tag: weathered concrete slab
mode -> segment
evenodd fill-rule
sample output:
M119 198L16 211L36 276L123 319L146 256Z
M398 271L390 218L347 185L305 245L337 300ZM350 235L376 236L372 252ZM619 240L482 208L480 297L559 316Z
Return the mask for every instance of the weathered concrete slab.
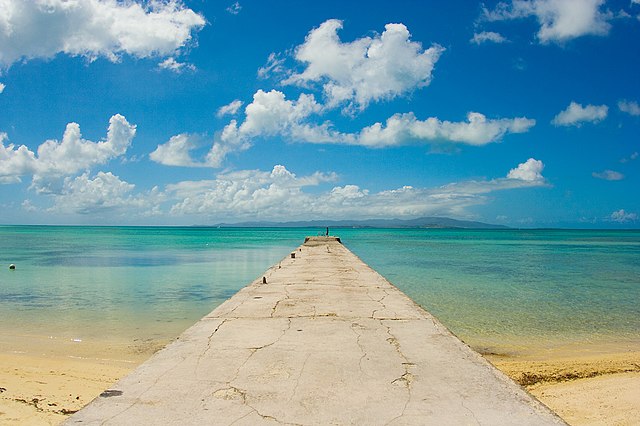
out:
M68 420L67 424L129 425L134 424L211 424L232 425L279 424L439 425L468 424L497 425L540 425L565 424L562 420L455 337L433 317L364 263L333 238L315 237L295 251L295 258L288 257L265 273L266 285L261 277L209 314L111 389Z

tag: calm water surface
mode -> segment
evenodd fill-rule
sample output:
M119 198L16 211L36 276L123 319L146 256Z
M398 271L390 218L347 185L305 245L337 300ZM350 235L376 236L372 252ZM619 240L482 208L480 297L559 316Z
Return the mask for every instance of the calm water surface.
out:
M468 343L482 350L518 350L578 343L640 343L640 231L483 230L423 230L341 229L334 231L352 251L433 314ZM170 340L297 247L306 235L317 235L318 229L123 228L117 227L0 227L0 336L9 345L11 335L88 341L149 339ZM15 271L7 270L10 263L18 265Z

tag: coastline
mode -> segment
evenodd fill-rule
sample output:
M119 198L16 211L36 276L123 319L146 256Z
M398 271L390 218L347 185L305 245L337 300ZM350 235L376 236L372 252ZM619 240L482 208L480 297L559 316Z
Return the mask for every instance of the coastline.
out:
M130 372L168 342L164 341L149 341L128 345L115 345L111 342L94 342L90 345L79 345L69 342L40 341L27 353L16 351L0 351L0 424L56 425L84 406L119 379ZM635 403L640 397L640 350L636 347L615 347L606 345L601 347L591 347L587 354L577 348L572 352L566 349L561 353L547 353L511 355L483 354L493 364L558 414L571 425L631 425L640 423L640 407ZM8 343L5 335L4 346Z
M122 333L120 328L110 334L120 340L107 340L106 333L96 334L95 322L85 318L76 325L91 328L92 333L66 333L63 337L27 336L16 334L41 332L40 322L32 322L29 317L15 317L13 326L6 322L0 332L0 389L0 420L0 424L58 424L68 417L62 412L72 412L80 408L148 358L176 336L156 333L159 328L167 332L166 311L153 327L154 334L142 329L133 315L127 323L139 331ZM627 340L582 344L550 342L545 336L527 340L527 344L518 346L508 335L494 333L491 344L479 342L463 339L505 373L524 385L526 389L572 424L640 424L639 408L625 402L629 397L637 402L639 385L640 343L635 334L619 335L612 331L607 337ZM450 266L439 261L461 247L455 244L447 249L451 235L446 233L438 238L429 237L441 244L431 254L442 252L438 258L432 259L430 282L437 284L441 281L467 283L468 275L448 276L433 268ZM16 284L5 289L19 289L26 303L49 301L51 293L34 293L28 285ZM401 246L379 254L404 271L408 265L397 260L406 254ZM37 282L39 270L25 267L9 277L20 278L20 283ZM158 260L174 254L150 251L142 254L138 260L147 269ZM123 260L114 271L127 272L109 278L109 282L137 277ZM174 266L171 273L183 273L175 282L184 282L184 271L198 271L200 264L191 262L187 256L184 269ZM81 273L85 270L96 275L96 269L87 266L70 268L66 265L63 272ZM50 276L66 277L52 266L40 269ZM220 260L227 264L230 258L238 259L244 265L246 255L225 256ZM221 268L202 268L207 279ZM376 234L361 240L365 245L381 237ZM129 252L116 252L111 257L128 259ZM202 296L200 287L193 287L188 295ZM219 297L223 301L234 288L224 288L226 292L220 292ZM598 311L588 311L589 318L602 319ZM415 270L415 276L422 280L426 269ZM497 311L490 306L481 318L485 318ZM104 252L95 252L89 259L103 258ZM57 289L68 280L64 278L51 287ZM511 250L511 245L499 244L497 249ZM480 259L469 263L475 272ZM228 275L219 275L218 282L226 282ZM51 321L50 312L43 310L46 314L43 321ZM558 337L570 338L570 334L559 332ZM541 328L547 331L549 324L543 320ZM179 315L174 314L174 323L183 316L180 310ZM593 400L583 400L585 394L593 395ZM393 283L393 270L386 271ZM444 291L449 291L451 285L442 285ZM240 241L256 240L245 236ZM201 252L192 255L200 260ZM183 286L175 286L174 291L181 290ZM449 305L453 305L449 299L442 299ZM531 247L543 246L536 242ZM73 281L80 281L76 274ZM90 290L101 288L93 285ZM635 300L627 295L626 300Z

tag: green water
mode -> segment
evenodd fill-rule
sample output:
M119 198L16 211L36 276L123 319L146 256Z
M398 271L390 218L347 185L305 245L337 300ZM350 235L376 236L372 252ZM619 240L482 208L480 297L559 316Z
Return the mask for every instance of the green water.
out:
M353 252L441 320L451 330L476 348L496 350L573 343L640 342L640 231L481 230L437 230L341 229L333 230ZM302 243L305 235L316 235L319 229L110 228L106 227L24 227L0 226L0 336L27 336L88 341L149 339L166 340L173 338ZM10 262L17 265L15 272L8 269Z

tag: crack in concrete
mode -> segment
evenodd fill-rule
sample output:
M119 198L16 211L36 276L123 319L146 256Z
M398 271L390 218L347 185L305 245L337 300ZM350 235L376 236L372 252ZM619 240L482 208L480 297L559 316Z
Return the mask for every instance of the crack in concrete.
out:
M390 384L402 383L407 391L407 398L400 415L390 420L387 425L403 416L412 398L411 385L413 380L413 376L409 369L411 367L415 365L415 363L411 362L402 351L398 340L391 331L391 327L383 323L383 320L379 320L380 324L385 328L388 335L387 342L393 346L399 355L405 361L401 363L405 372L398 378L393 380Z
M359 369L362 374L369 375L363 370L362 365L362 363L364 359L367 355L367 353L363 346L360 342L362 335L356 331L356 327L363 328L364 328L362 325L354 321L351 325L351 329L356 335L357 336L356 343L362 353L358 363Z
M258 351L267 347L271 346L279 341L286 333L286 332L290 330L291 326L291 319L288 319L288 323L287 327L283 330L281 335L277 339L272 342L259 347L247 348L251 352L247 358L243 362L236 370L233 378L226 383L229 388L239 389L231 384L237 380L239 376L241 371L249 361ZM246 392L244 394L246 397Z
M300 380L304 372L306 365L308 361L311 356L310 352L305 359L301 368L300 373L296 379L296 382L293 390L291 395L288 400L288 402L292 401L293 397L296 395Z
M229 312L226 316L230 315L233 313L248 300L249 296L251 296L251 292L250 291L246 292L248 293L246 297L242 300L232 309Z
M283 299L279 299L273 307L270 316L272 318L274 318L274 314L275 314L281 302L292 299L291 298L287 286L283 286L283 288L285 292L285 296Z
M160 368L150 377L148 371L139 375L130 392L118 401L115 410L123 410L106 421L124 421L145 414L143 405L161 404L158 390L166 393L168 399L176 395L170 387L174 377L181 386L194 386L185 390L190 403L201 406L203 418L219 409L225 410L223 424L254 423L292 424L285 421L311 423L321 415L328 422L344 423L361 418L358 409L368 410L366 419L377 413L373 421L388 424L428 420L438 386L456 372L443 371L444 379L437 375L430 352L424 353L415 339L436 336L453 363L459 358L455 351L460 352L463 359L475 359L463 343L453 345L447 340L452 336L433 316L414 313L400 291L370 268L348 266L352 262L362 262L345 249L325 245L312 249L305 248L295 260L284 260L263 275L277 283L269 288L258 281L212 317L217 317L218 324L210 324L187 336L187 343L196 349L187 364L182 346L160 358ZM467 391L466 382L455 388L461 397L467 394L467 399L454 402L452 406L465 421L477 418L471 409L477 410L479 419L483 420L482 401L476 403L475 394ZM221 367L200 376L214 360L222 360ZM348 393L361 388L367 399L358 393L353 404ZM256 320L246 327L244 322L232 322L234 318ZM345 387L324 392L335 383L344 383ZM327 356L313 351L318 342ZM323 409L312 410L318 398ZM185 373L196 373L196 378L181 377ZM146 389L146 382L155 378L155 382ZM310 318L329 317L311 323ZM283 386L275 392L272 383ZM230 336L229 349L223 340ZM352 369L357 359L359 372ZM265 298L253 304L258 295ZM413 327L421 332L408 333ZM260 306L258 311L249 310L254 306ZM421 325L411 321L426 320ZM317 385L323 385L322 390L315 391ZM176 401L170 399L167 408ZM330 308L341 314L330 313ZM373 391L371 398L365 393Z
M257 351L257 349L249 349L251 352L243 362L236 370L236 371L233 378L227 382L226 383L228 386L233 388L232 383L237 379L240 374L241 369L244 367Z
M247 391L232 385L233 382L237 380L240 375L241 371L253 356L259 351L272 346L282 339L288 331L290 331L292 324L292 320L289 316L287 319L287 326L282 331L280 335L274 341L258 347L248 348L252 352L247 358L237 369L233 378L227 383L228 387L227 389L231 389L240 394L242 398L242 404L252 409L253 410L242 417L234 421L234 423L244 418L254 412L265 420L271 420L279 424L290 425L296 425L298 424L284 422L276 418L276 417L260 413L258 410L247 402ZM279 300L274 307L272 314L274 313L279 302L289 298L289 294L287 291L287 298Z
M338 314L331 312L327 313L317 314L314 311L314 314L310 315L291 315L286 318L292 319L299 318L310 318L314 319L319 318L338 318ZM358 318L360 317L340 317L341 319Z
M398 383L402 383L405 387L409 388L411 385L413 381L414 377L410 372L407 371L398 378L393 380L391 383L394 384ZM404 366L407 363L403 363Z
M229 424L229 426L233 425L249 416L251 414L255 412L256 412L253 408L252 410L235 420Z
M284 328L279 337L272 342L264 345L253 348L249 348L252 352L237 369L233 379L229 380L227 383L228 388L222 389L220 390L231 389L242 397L242 404L252 409L253 411L248 413L239 419L235 420L234 423L244 418L253 412L254 412L265 420L271 420L279 424L289 425L295 423L287 423L280 420L275 417L260 413L258 410L247 402L247 391L239 388L237 386L233 386L233 382L237 380L240 375L240 372L253 356L259 351L274 345L279 342L290 329L291 331L291 318L287 318L287 327ZM302 368L304 369L304 364ZM302 375L302 370L300 374Z
M389 296L389 294L385 289L377 288L376 289L382 290L385 295L379 299L377 299L373 298L369 292L368 290L367 292L367 296L373 301L382 305L382 309L374 309L370 317L372 319L376 319L375 316L376 312L380 311L381 310L386 310L387 308L383 301L385 299Z
M254 412L264 419L266 420L270 420L282 425L293 426L303 426L302 424L285 422L278 419L276 417L260 413L256 408L248 404L244 404L248 407L254 410Z
M221 389L215 391L213 395L219 392L231 391L232 393L240 396L242 404L251 409L248 413L230 423L230 424L234 424L250 415L250 414L255 413L259 416L266 420L270 420L275 422L279 424L288 425L295 425L295 424L284 422L280 420L273 416L260 413L255 407L248 403L247 398L247 391L231 385L229 387ZM223 396L223 398L228 394L226 392ZM235 398L231 397L230 400ZM300 424L295 426L301 426Z
M250 348L248 349L253 350L258 351L271 346L275 344L291 329L291 325L292 323L291 318L287 318L288 323L287 327L283 330L281 334L277 339L272 342L259 347Z
M211 346L212 340L214 336L220 329L224 324L231 320L227 318L225 318L213 331L208 337L207 345L202 353L199 354L196 364L196 370L199 369L200 364L202 360L207 353L211 348Z
M385 426L387 426L394 422L394 421L403 417L406 411L406 410L411 398L408 398L405 402L405 403L401 412L399 415L391 419L386 423L385 422Z
M461 401L460 399L461 405L468 413L470 413L477 425L481 425L481 422L476 418L475 414L472 410L465 406L464 401L464 400L461 395Z
M271 346L276 343L290 330L291 326L291 319L288 319L288 323L287 327L283 330L281 335L277 339L270 343L259 347L252 348L248 348L251 352L247 358L243 362L236 370L234 376L231 380L227 381L226 384L229 388L235 389L242 393L243 397L246 402L246 392L241 390L233 385L240 375L241 370L244 368L249 361L258 351L267 347Z

